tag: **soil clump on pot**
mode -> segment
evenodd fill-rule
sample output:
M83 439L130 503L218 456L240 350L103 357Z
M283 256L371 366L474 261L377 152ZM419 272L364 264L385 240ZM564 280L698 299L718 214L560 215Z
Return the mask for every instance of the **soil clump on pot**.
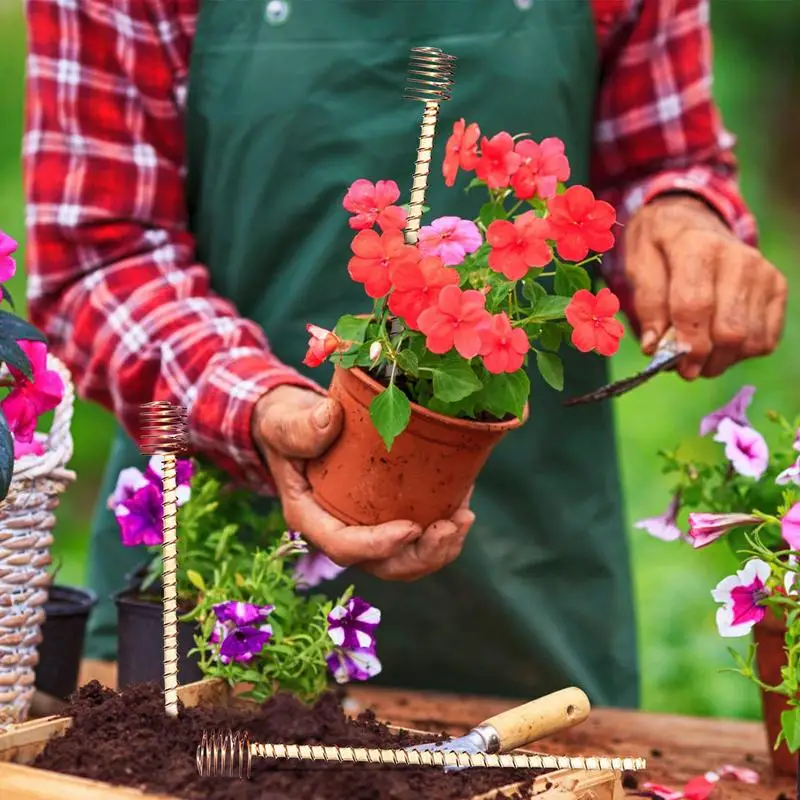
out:
M399 748L421 741L409 733L392 731L376 720L373 712L363 712L354 720L347 718L335 693L324 694L312 707L287 694L279 694L257 708L181 708L177 719L165 716L162 694L156 685L140 684L119 694L92 681L73 694L67 714L73 717L74 725L62 738L52 739L34 763L35 767L190 800L248 800L267 797L274 800L465 800L498 787L524 781L529 785L539 772L502 769L470 769L448 774L438 767L414 768L310 762L254 760L251 781L228 777L202 778L197 773L196 750L204 731L221 728L248 732L253 742L343 745L357 747Z

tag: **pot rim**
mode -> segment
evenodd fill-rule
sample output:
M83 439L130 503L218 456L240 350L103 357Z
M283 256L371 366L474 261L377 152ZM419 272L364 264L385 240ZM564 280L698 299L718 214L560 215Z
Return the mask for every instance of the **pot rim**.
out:
M58 584L53 584L48 590L48 598L44 606L48 618L62 616L71 616L80 611L89 612L98 602L98 594L91 589ZM69 605L69 608L48 609L47 606L51 599L55 599L63 605ZM54 598L54 594L60 594L60 597Z
M473 431L490 432L508 431L521 427L527 420L529 416L529 402L526 400L522 420L516 417L508 421L486 422L456 418L437 413L423 407L413 402L410 403L412 413L437 423L447 425L454 428ZM335 371L351 373L354 378L378 395L386 387L368 375L364 370L359 367L344 368L335 364Z

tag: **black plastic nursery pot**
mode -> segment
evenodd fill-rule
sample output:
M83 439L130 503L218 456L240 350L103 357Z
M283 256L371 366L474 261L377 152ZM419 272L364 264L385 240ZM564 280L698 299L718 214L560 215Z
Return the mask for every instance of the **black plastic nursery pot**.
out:
M50 696L65 700L77 689L87 622L90 613L97 601L97 595L90 590L56 585L49 588L47 601L44 607L46 618L41 628L42 640L38 648L39 659L35 671L35 685L38 690Z
M118 613L118 635L117 682L120 689L137 683L152 682L163 685L163 608L160 602L144 598L134 589L127 589L114 595ZM203 675L199 667L197 654L190 656L189 652L195 647L194 636L198 626L194 622L178 621L178 681L181 685L201 680Z

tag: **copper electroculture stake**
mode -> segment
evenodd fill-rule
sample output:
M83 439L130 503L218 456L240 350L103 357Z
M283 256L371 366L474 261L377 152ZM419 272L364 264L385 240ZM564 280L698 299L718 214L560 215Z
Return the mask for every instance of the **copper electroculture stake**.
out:
M177 678L178 665L177 648L177 479L176 458L188 450L188 433L185 410L168 402L158 401L143 405L141 409L141 429L140 450L144 455L162 455L163 497L163 546L162 550L163 570L163 655L165 707L167 715L178 716Z
M420 47L411 49L405 98L422 102L424 106L415 169L408 207L407 221L405 231L405 240L409 245L417 242L423 209L433 147L433 143L440 103L450 99L453 82L455 57L444 53L440 48L426 47Z

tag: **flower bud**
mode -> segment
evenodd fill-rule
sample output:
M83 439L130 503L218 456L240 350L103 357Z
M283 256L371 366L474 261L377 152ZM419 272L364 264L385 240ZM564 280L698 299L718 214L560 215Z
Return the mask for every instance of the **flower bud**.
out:
M378 360L381 355L382 351L382 346L380 341L376 341L371 344L369 351L369 358L374 362Z

